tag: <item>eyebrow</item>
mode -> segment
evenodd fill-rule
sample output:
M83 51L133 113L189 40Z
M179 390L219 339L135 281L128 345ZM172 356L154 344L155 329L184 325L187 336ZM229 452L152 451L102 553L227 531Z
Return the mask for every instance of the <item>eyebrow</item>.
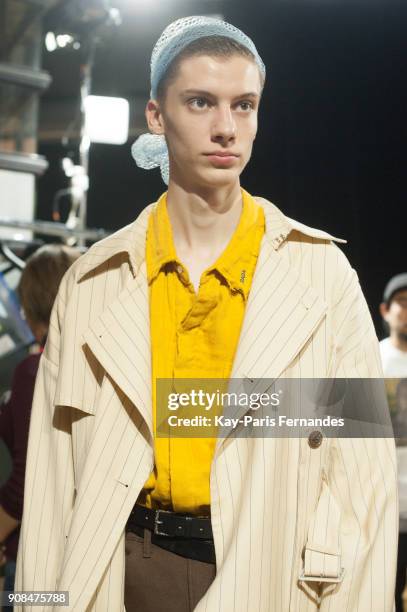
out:
M210 92L204 90L194 89L193 89L182 90L181 95L185 95L194 94L209 96L209 97L216 98L216 96ZM238 95L234 97L234 99L246 97L259 98L259 94L255 92L246 92L248 93L243 93Z

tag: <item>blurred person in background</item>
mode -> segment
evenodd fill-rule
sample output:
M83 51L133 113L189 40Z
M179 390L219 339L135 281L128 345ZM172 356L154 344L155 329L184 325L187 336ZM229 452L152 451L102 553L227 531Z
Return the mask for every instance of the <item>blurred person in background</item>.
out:
M385 377L393 378L407 376L407 273L402 273L397 275L390 279L385 288L383 296L383 300L380 306L380 312L387 328L390 335L380 342L380 350Z
M380 312L389 335L380 342L380 350L384 374L386 378L407 378L407 273L401 273L391 278L386 285L383 295L383 300L380 306ZM406 583L407 561L407 446L404 441L397 444L397 453L400 525L396 585L396 612L403 612L402 593ZM393 422L396 426L395 434L396 438L404 437L401 433L406 430L407 424L405 413L398 401L397 410ZM397 400L401 400L401 393L405 388L404 381L397 386ZM405 421L401 422L404 417Z
M51 311L62 277L74 261L80 256L81 252L72 247L56 244L40 246L27 260L19 281L17 291L23 314L38 344L38 352L29 354L15 369L11 386L11 392L6 400L0 404L0 436L4 441L10 453L12 462L12 471L7 481L0 489L0 564L4 566L4 591L12 591L14 586L15 567L23 506L26 455L31 408L36 377L40 358L46 341Z

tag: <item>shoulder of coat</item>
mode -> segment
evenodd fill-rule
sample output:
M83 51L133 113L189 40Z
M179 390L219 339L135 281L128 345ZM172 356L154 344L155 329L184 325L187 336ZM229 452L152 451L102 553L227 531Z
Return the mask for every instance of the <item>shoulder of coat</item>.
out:
M341 243L346 243L347 240L335 236L324 230L312 227L289 217L282 212L274 203L260 196L254 196L254 199L263 206L266 218L266 227L268 224L270 233L274 234L274 228L280 229L284 227L285 233L288 236L291 231L296 231L306 236L313 238Z

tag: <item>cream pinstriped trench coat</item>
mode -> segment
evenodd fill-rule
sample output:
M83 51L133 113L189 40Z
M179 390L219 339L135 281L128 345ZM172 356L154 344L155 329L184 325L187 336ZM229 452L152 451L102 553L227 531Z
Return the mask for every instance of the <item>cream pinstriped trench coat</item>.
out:
M36 381L30 428L25 487L25 498L17 565L16 590L69 590L69 606L62 609L78 612L124 612L124 525L143 485L153 467L149 310L144 251L148 215L156 203L151 204L130 224L92 246L65 274L53 309L49 334ZM393 612L398 519L395 448L393 439L324 439L319 448L311 448L306 437L301 439L219 439L211 469L211 507L216 556L217 577L195 610L207 612ZM231 375L236 378L317 377L381 377L377 337L356 274L332 236L287 218L274 204L256 197L265 210L266 227ZM311 579L329 573L320 586ZM36 612L62 608L38 606ZM17 605L16 610L27 612L32 608Z

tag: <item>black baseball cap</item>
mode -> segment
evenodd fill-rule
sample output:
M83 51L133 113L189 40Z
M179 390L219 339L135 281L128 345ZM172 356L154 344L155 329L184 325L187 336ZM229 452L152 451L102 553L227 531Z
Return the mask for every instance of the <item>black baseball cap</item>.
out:
M394 294L398 291L403 289L407 289L407 273L401 273L391 278L387 284L384 290L383 297L383 302L389 303Z

